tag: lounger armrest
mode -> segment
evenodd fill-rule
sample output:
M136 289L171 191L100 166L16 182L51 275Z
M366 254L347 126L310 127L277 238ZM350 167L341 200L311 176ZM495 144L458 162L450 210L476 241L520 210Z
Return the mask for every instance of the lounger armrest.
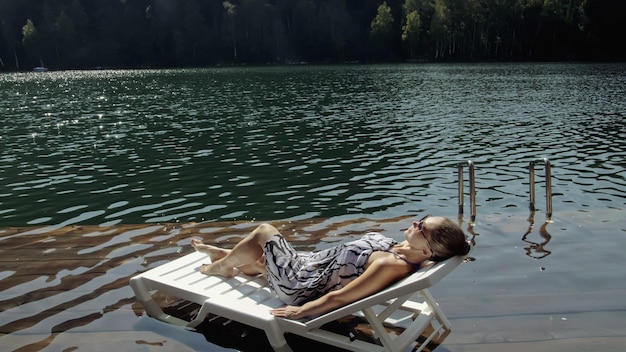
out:
M311 329L319 327L327 323L355 313L372 306L379 304L407 295L411 295L421 290L427 289L436 283L453 270L463 261L464 257L456 256L426 268L422 269L382 290L374 294L347 305L312 319L299 322L307 329Z

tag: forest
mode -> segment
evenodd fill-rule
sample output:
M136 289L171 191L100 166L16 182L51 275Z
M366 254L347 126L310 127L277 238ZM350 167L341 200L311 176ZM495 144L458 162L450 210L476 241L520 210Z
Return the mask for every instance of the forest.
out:
M581 61L586 60L621 61L625 59L621 21L626 9L625 0L7 0L0 0L0 71L29 71L38 65L52 69L143 68L204 67L220 65L248 65L322 63L534 61Z

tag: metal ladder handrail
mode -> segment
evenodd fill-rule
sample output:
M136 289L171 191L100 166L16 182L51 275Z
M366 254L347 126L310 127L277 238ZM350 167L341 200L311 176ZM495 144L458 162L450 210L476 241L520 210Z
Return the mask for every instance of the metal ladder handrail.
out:
M459 210L459 214L463 214L464 210L464 185L463 171L465 165L469 166L468 167L469 173L470 195L471 223L472 225L475 221L476 215L476 198L475 179L474 164L471 160L467 160L469 161L458 163L458 192Z
M546 221L550 221L552 214L552 203L551 170L551 166L550 162L548 158L534 160L529 163L529 177L530 199L530 209L533 213L535 210L535 164L543 164L545 173L546 203Z

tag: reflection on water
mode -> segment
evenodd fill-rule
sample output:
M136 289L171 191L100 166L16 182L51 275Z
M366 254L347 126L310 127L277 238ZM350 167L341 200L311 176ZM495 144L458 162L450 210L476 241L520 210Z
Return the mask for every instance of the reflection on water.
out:
M475 166L477 219L466 212L457 219L476 243L471 262L433 289L456 326L448 341L460 338L480 344L491 341L495 335L464 325L465 319L480 327L480 314L493 320L509 318L523 324L534 315L539 319L566 312L582 317L602 310L606 321L623 309L618 300L626 292L618 268L623 267L623 213L626 200L625 66L617 64L477 64L465 65L323 66L154 71L55 72L0 75L0 254L0 344L16 350L88 349L91 333L115 333L118 349L162 346L171 350L200 350L209 344L196 336L148 322L127 284L131 276L189 252L188 239L194 235L230 247L259 221L279 221L282 231L303 250L323 248L373 229L400 236L408 220L424 212L457 217L458 165L472 159ZM528 215L529 161L548 157L552 165L553 214L536 229L534 219L552 211L540 196ZM602 303L587 309L570 302L603 291ZM521 329L507 329L501 339L511 341L525 337L507 335ZM552 326L543 330L565 333L576 328ZM587 270L574 270L584 252ZM538 190L546 188L546 178L537 177ZM544 303L523 304L539 294ZM530 336L528 340L553 339L557 336Z
M529 244L529 246L524 248L526 251L526 255L533 258L538 259L544 258L552 253L551 251L546 249L545 247L550 241L552 237L547 231L547 227L550 222L548 217L541 225L538 231L539 237L538 242L534 242L531 238L535 236L532 232L533 232L534 222L534 213L532 210L528 220L530 224L527 231L523 235L521 240Z

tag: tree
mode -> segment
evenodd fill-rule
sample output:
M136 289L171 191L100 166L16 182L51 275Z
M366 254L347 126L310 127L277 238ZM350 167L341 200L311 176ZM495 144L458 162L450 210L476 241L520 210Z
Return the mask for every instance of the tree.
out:
M19 71L20 69L19 65L18 54L21 54L21 48L23 48L23 35L21 29L24 23L24 16L20 14L20 8L21 2L11 1L4 1L0 0L0 55L5 55L4 66L7 70L13 68L12 64L14 61L14 68Z
M196 2L188 2L184 9L184 20L182 28L185 39L185 52L187 52L186 58L194 64L207 63L202 61L203 53L209 51L210 40L208 27L205 25L205 21L200 10L200 8Z
M623 58L621 47L621 15L626 9L625 0L385 0L236 0L120 0L106 1L84 0L0 0L0 69L18 69L18 60L34 63L41 60L55 68L120 67L161 67L204 66L222 62L256 63L300 61L321 62L399 58L409 58L419 55L436 60L519 60L608 59Z
M345 0L331 0L333 1L323 2L321 6L320 13L321 27L327 29L327 32L324 32L324 37L327 38L327 55L341 59L345 59L348 43L350 42L348 30L352 28L350 15L347 13Z
M37 40L38 35L36 27L31 19L27 19L26 24L22 28L22 42L24 46L35 51L39 49L38 46Z
M432 22L431 23L431 35L435 40L435 59L443 58L445 54L445 50L448 40L448 36L450 32L449 23L450 25L449 11L444 1L445 0L435 0L435 10Z
M54 23L55 44L55 51L58 60L61 55L61 48L65 49L65 51L69 52L73 50L75 45L75 40L76 34L73 22L71 18L62 10L60 14L57 18Z
M544 24L549 30L551 38L550 45L550 51L554 52L555 48L559 24L564 19L565 15L565 10L563 6L559 0L544 0L543 9L541 13L541 19Z
M75 32L78 37L76 38L79 44L85 44L88 35L90 35L88 26L91 20L79 0L74 0L68 9L67 14L72 20Z
M227 16L229 19L229 28L231 36L233 51L233 57L236 61L238 57L237 50L237 45L235 29L235 18L237 14L237 10L236 5L228 1L224 1L223 6L226 11Z
M317 23L318 16L316 2L312 0L297 0L293 8L293 14L294 20L292 21L293 35L291 39L296 45L295 56L291 59L299 61L307 60L307 58L315 58L320 53L320 38L316 34L318 28Z
M386 1L377 8L377 14L371 23L370 28L371 29L370 33L373 40L377 43L383 47L388 48L391 46L394 34L393 31L393 26L394 20L391 8L388 6Z
M403 27L402 38L403 42L408 42L410 53L410 57L414 57L414 51L417 46L419 39L421 20L419 14L415 9L406 15L405 23Z

